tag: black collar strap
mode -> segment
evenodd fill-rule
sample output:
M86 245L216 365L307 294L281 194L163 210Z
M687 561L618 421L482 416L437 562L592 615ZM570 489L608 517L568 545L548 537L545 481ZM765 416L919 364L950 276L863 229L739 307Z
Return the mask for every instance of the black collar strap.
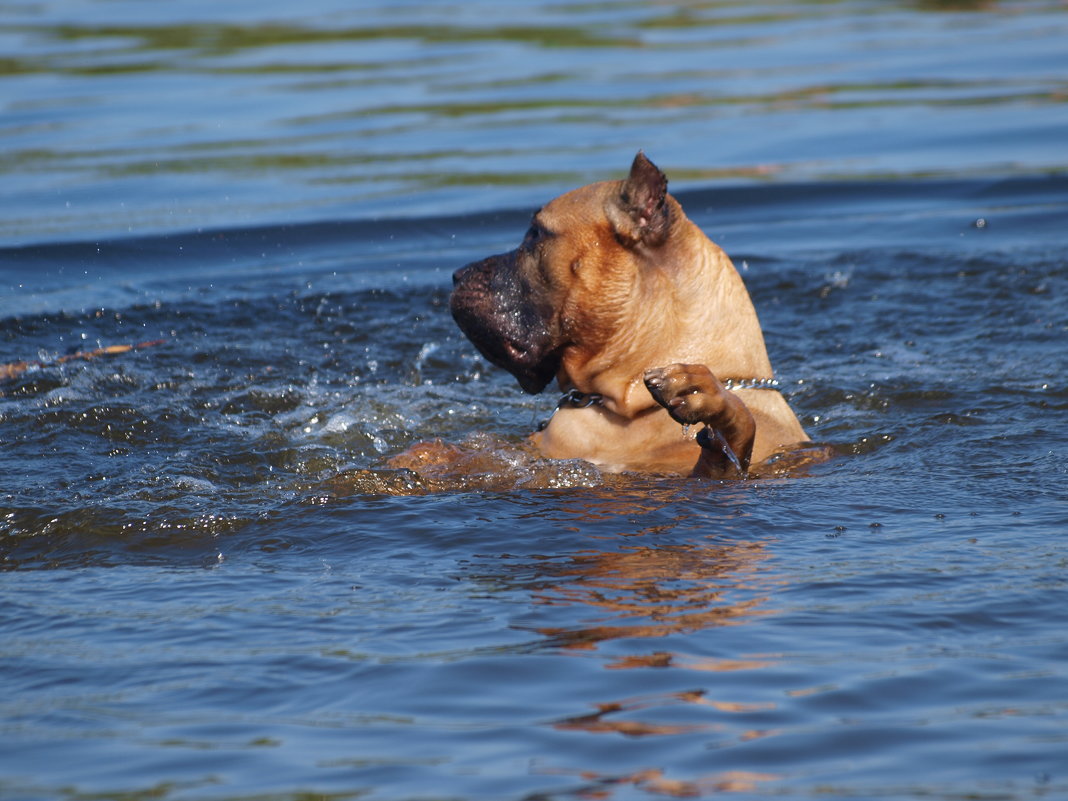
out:
M562 396L559 400L556 407L557 409L565 407L576 408L583 408L603 402L603 395L596 393L585 393L575 389L571 389Z
M575 389L572 389L562 395L549 417L538 424L537 431L543 431L549 424L549 423L558 410L565 407L574 408L585 408L592 405L603 403L603 395L596 393L585 393Z

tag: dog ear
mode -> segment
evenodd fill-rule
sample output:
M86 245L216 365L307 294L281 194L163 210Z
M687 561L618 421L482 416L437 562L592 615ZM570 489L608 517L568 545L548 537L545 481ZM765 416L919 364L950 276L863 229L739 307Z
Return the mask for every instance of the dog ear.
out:
M640 150L634 159L628 178L622 184L619 193L609 200L605 210L618 238L626 245L632 247L640 243L654 247L664 243L671 224L669 207L665 203L667 192L667 177Z

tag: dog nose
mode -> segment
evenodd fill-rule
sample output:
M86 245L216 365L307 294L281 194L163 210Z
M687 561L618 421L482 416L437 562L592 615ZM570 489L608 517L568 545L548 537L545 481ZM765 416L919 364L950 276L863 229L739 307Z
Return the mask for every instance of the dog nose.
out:
M457 286L461 280L462 275L465 271L466 267L462 267L454 271L452 278L454 286Z

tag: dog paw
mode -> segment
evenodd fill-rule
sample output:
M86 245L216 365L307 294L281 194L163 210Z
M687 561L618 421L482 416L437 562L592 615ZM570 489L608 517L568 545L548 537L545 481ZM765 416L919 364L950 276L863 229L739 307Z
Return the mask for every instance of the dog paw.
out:
M674 364L665 367L648 370L643 377L646 386L654 399L665 408L675 421L684 425L706 424L696 438L702 450L693 471L694 475L709 477L746 477L756 435L756 423L752 414L743 402L727 389L705 365Z
M714 425L718 418L726 411L727 403L724 396L727 391L711 371L703 365L675 364L664 367L652 369L645 372L643 377L645 385L654 399L665 408L674 420L684 425L703 423Z

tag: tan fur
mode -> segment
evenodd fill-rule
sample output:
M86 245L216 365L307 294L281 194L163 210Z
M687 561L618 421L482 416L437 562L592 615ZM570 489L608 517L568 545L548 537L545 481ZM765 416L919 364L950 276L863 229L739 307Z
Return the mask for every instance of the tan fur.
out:
M727 255L687 218L675 198L667 197L673 224L667 242L658 248L632 250L620 247L608 221L598 212L619 190L619 182L605 182L577 189L552 201L536 215L536 222L555 234L543 259L555 265L578 265L560 300L564 321L576 344L565 353L557 378L561 388L603 395L603 404L580 409L560 408L546 429L531 438L541 453L555 459L583 458L607 469L689 473L701 452L693 437L668 416L645 387L642 377L648 368L675 363L704 364L720 378L771 378L773 374L757 315L742 280ZM752 463L762 462L777 451L808 439L780 393L766 390L736 390L758 423ZM611 334L597 327L601 318L611 318Z
M757 380L774 378L759 321L745 286L727 255L687 218L680 205L667 192L667 177L640 152L625 180L590 184L562 195L539 210L519 248L469 264L457 272L450 306L455 320L485 357L513 374L524 391L539 393L555 378L560 391L583 393L597 401L583 408L564 405L530 442L542 455L552 459L583 459L610 471L646 471L720 477L742 477L780 451L807 442L805 432L779 392L772 389L729 389L726 380Z

